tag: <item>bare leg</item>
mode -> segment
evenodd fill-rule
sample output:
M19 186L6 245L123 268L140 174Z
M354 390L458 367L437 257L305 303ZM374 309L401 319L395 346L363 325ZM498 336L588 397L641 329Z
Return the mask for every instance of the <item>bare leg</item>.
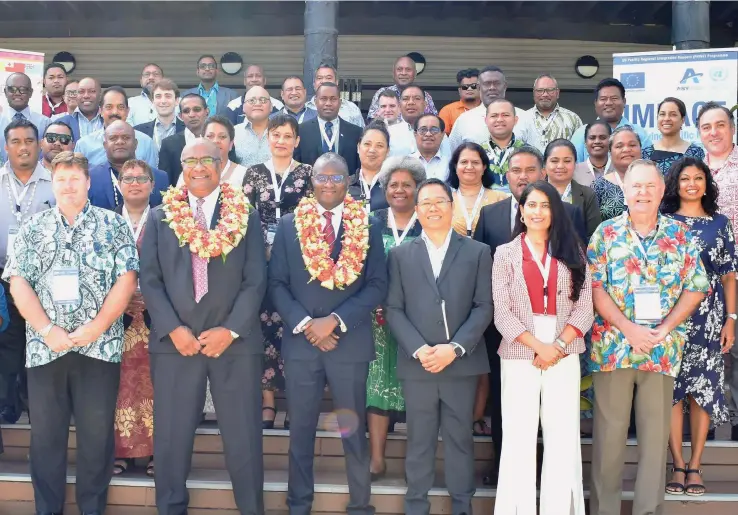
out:
M372 474L383 474L386 470L385 453L386 443L389 426L390 417L368 412L367 416L369 433L371 459L370 470Z
M275 408L275 392L272 390L262 390L262 404L263 408ZM276 411L272 411L271 409L262 409L262 421L273 421L276 416Z
M683 401L680 401L673 406L671 416L671 424L669 440L669 446L673 459L673 467L676 469L685 469L685 463L682 450L683 436ZM678 485L683 485L685 481L685 473L675 470L672 475L670 483L666 487L667 493L684 493L683 487Z
M690 414L691 436L691 455L688 469L698 470L701 466L701 459L704 449L710 422L709 414L690 396ZM704 484L700 475L696 473L688 474L688 481L687 492L697 493L705 491Z

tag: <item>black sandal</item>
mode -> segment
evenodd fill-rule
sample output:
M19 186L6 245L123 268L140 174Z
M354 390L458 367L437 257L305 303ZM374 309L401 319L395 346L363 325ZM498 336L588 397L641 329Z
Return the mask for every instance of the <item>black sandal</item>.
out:
M675 482L671 482L665 485L665 493L673 495L683 495L685 492L685 486L683 483ZM672 474L679 472L685 474L685 482L686 480L686 474L689 472L683 468L679 467L672 467Z
M113 475L116 476L124 474L128 469L129 466L131 466L131 459L116 459L113 468Z
M485 436L489 436L491 432L484 419L480 419L473 422L473 436L478 437ZM477 429L480 428L480 430Z
M146 476L153 478L154 476L155 471L154 466L154 459L152 455L147 465L145 473L146 473Z
M706 487L702 484L693 483L691 484L688 483L685 488L684 493L689 496L703 496L706 492ZM693 469L687 468L686 473L687 477L691 474L696 474L702 479L702 469ZM685 479L686 482L686 476Z
M262 428L265 429L273 429L274 427L274 419L276 418L277 410L273 407L267 406L263 406L261 411L270 411L274 413L274 417L270 420L262 420Z

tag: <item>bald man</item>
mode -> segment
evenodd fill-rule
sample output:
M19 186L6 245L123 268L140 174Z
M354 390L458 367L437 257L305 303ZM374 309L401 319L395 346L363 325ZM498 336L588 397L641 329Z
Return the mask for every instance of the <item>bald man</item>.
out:
M102 129L104 124L103 119L100 113L100 99L102 92L99 82L95 78L85 77L79 81L77 88L77 107L68 114L58 119L68 124L72 129L75 141L77 141L82 137Z
M4 130L10 122L16 119L26 119L30 121L37 127L39 134L43 134L51 120L40 113L41 104L35 106L38 112L30 109L29 104L33 91L31 80L25 73L12 73L7 78L5 83L4 92L7 103L7 108L4 108L0 117L0 155L3 161L7 161L7 155L5 149L5 143Z
M208 379L216 409L236 505L241 514L264 515L262 462L261 383L264 349L259 314L266 287L266 253L257 210L251 211L243 240L230 251L225 260L218 257L209 260L192 254L189 245L182 246L175 232L165 223L163 206L152 209L143 237L141 257L141 288L152 322L149 345L156 410L154 424L156 506L160 515L180 515L186 513L189 500L186 482L190 470L195 432L201 417ZM201 230L217 226L222 201L220 179L220 153L213 143L199 138L186 145L181 154L184 182L195 221ZM242 190L236 189L234 194L243 199Z
M115 120L104 131L103 146L107 159L105 163L92 167L89 172L91 185L88 193L88 197L92 205L102 208L122 212L123 200L119 183L119 172L126 161L136 159L136 149L138 144L134 128L123 120ZM152 167L152 173L154 180L154 185L150 199L150 206L155 206L162 203L162 194L170 185L166 172Z
M246 168L265 162L271 158L267 137L267 129L269 116L272 110L270 97L266 89L260 86L254 86L246 93L243 108L245 118L244 122L235 126L235 132L234 147L240 164Z
M243 74L245 90L247 93L253 86L260 86L266 88L267 78L261 65L250 65L245 69ZM246 93L233 100L227 106L229 111L228 116L235 125L244 121L242 108ZM278 98L270 97L274 111L281 109L284 105Z
M372 119L376 117L379 109L379 100L381 93L387 90L392 90L400 97L403 89L407 86L414 83L417 75L415 62L409 56L402 56L396 59L393 69L394 84L390 86L381 88L374 95L368 114L368 119ZM425 90L425 102L426 100L425 114L438 114L431 95Z

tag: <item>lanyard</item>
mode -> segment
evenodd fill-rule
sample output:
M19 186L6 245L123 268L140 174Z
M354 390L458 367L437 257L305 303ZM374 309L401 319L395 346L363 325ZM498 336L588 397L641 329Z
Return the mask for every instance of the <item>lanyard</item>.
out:
M499 147L496 146L492 151L493 156L496 162L491 163L500 169L506 161L509 155L513 149L513 145L509 145L504 151Z
M113 190L115 206L117 207L118 205L118 193L120 193L122 199L123 196L119 186L119 185L112 168L110 168L110 172L111 180L113 186Z
M589 158L588 157L585 161L594 179L598 178L597 177L593 163L591 162ZM608 155L608 159L606 164L604 168L603 169L603 175L607 173L607 172L610 168L611 164L611 159Z
M567 186L563 193L561 195L561 199L566 202L571 203L572 203L572 183L570 182Z
M282 189L288 176L293 168L294 160L290 162L290 164L286 170L282 174L280 183L277 180L277 174L272 160L265 161L265 165L270 172L274 195L274 200L276 205L275 214L277 220L281 220L281 207Z
M60 107L64 102L64 101L63 97L62 100L56 104L53 104L51 99L47 92L45 96L51 112L51 116L57 114L56 109Z
M624 187L622 179L620 176L619 172L615 171L614 173L615 179L615 183L624 193Z
M543 265L537 258L534 249L526 235L524 239L527 246L532 256L533 260L537 266L542 276L544 286L543 289L544 311L544 315L547 315L548 297L549 292L548 285L551 262L551 257L547 251L544 255L545 262Z
M397 228L394 214L391 207L390 209L389 207L388 212L389 223L392 230L395 242L395 246L399 246L403 241L412 228L415 223L417 219L417 213L414 213L403 232L402 236L399 236L399 232Z
M335 143L337 142L338 136L338 123L333 123L333 134L330 140L327 137L325 130L325 125L319 126L321 134L323 140L326 144L328 152L337 152L337 148L333 148Z
M131 219L127 209L125 205L123 205L122 213L125 220L133 235L134 239L134 243L137 243L144 225L145 225L150 208L148 205L146 207L140 219L138 227L134 231L133 223Z
M22 216L21 209L22 203L27 193L31 186L30 182L26 183L23 187L20 194L18 192L15 184L11 176L13 172L8 168L7 178L8 180L9 190L12 195L11 199L9 195L9 200L14 203L13 212L20 225L20 223ZM38 181L33 181L33 190L31 198L26 208L26 212L28 211L35 195L35 193Z
M83 210L78 216L75 222L71 226L70 224L71 230L70 232L66 227L63 217L58 207L56 207L55 212L59 223L64 233L65 239L67 246L71 249L71 245L74 234L77 228L83 225L85 219L87 215L87 205Z
M458 189L457 192L459 201L466 223L467 237L471 237L473 224L475 218L481 208L481 204L485 194L485 188L481 187L471 213L469 214L466 206L464 197Z
M534 116L534 122L535 126L539 129L543 137L545 138L547 134L549 128L554 121L556 117L559 113L558 108L546 119L541 116ZM540 120L542 119L546 121L545 124Z

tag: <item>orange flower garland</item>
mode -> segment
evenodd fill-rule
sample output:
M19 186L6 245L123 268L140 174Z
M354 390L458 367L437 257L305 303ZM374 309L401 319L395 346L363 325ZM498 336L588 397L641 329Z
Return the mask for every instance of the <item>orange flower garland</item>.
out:
M241 242L246 233L251 206L243 192L226 183L222 183L220 197L220 214L218 223L215 229L202 229L196 222L190 205L186 187L170 187L163 195L163 209L165 216L164 220L174 232L178 239L180 247L187 245L192 253L209 260L220 255L225 263L226 256Z
M360 275L369 247L369 231L368 216L362 204L348 195L345 197L342 221L343 225L342 247L338 259L335 263L330 256L330 247L324 240L322 232L323 218L318 210L318 201L313 197L303 197L295 211L295 224L304 262L312 280L318 280L322 286L328 289L343 289L354 283Z

